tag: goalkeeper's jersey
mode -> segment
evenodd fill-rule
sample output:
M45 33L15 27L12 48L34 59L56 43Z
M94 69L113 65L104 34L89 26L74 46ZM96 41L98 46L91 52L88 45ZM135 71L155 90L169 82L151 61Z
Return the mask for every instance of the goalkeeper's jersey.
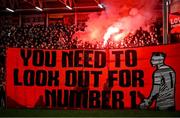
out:
M153 80L155 85L159 85L160 86L159 90L159 94L157 98L156 104L156 108L157 106L158 108L163 110L164 109L168 109L170 107L174 107L175 105L175 72L168 66L164 65L162 66L157 70L156 71L154 74L154 80Z

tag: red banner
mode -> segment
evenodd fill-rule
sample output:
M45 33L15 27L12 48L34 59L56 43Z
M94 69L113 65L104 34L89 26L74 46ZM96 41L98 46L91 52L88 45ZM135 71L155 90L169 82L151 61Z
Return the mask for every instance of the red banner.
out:
M169 19L170 19L171 29L171 33L180 33L180 15L174 15L170 14Z
M7 72L6 78L7 108L44 108L67 109L123 109L128 108L132 109L136 108L143 109L180 110L180 80L176 78L180 78L180 53L178 52L180 49L180 44L175 45L157 46L148 47L123 49L90 50L79 49L75 50L51 50L31 49L9 48L7 50L7 58L6 62Z

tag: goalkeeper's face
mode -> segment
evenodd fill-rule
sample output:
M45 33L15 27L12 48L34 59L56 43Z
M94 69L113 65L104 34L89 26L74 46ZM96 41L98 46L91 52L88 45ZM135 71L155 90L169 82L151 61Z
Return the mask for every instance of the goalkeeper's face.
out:
M152 56L151 61L152 66L162 65L164 61L164 57L162 56Z

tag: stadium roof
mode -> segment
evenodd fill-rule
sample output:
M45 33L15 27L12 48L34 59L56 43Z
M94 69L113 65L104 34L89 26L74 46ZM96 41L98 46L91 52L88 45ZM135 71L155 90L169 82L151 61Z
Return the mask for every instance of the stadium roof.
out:
M0 0L0 12L8 12L7 8L14 10L14 12L19 13L24 13L31 12L29 13L41 11L42 8L42 12L53 13L64 13L77 11L78 12L89 12L100 11L104 9L105 8L99 8L101 7L97 5L101 3L100 0ZM40 8L40 10L36 9L36 7Z

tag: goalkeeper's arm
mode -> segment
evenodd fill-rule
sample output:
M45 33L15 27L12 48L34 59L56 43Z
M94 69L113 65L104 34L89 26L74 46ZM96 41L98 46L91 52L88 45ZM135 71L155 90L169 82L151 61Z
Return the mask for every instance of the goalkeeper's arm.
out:
M156 99L157 99L157 97L159 93L159 85L153 85L153 88L150 95L147 99L144 99L142 103L141 103L139 107L142 109L146 109L151 106L152 102Z
M160 85L156 84L153 84L153 88L152 89L149 97L148 98L149 104L150 106L152 102L157 99L158 95L159 95L159 91Z

